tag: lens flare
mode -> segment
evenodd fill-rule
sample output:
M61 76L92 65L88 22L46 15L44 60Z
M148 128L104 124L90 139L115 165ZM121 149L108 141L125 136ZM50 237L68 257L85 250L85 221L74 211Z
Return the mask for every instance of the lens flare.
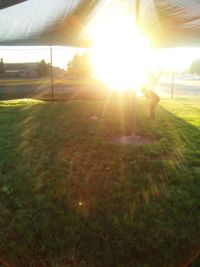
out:
M92 35L93 43L93 47L91 51L91 58L95 72L95 76L107 84L113 90L117 90L121 91L132 88L136 91L148 81L148 77L150 57L150 51L147 39L138 31L134 24L133 18L120 14L114 14L107 17L103 17L101 23L96 24L95 30Z

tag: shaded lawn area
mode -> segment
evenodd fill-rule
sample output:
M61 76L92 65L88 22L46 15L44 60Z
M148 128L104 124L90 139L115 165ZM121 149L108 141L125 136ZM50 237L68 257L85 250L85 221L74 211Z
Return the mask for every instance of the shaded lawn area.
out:
M142 146L109 144L108 138L129 133L131 124L131 101L76 101L57 103L52 103L30 100L0 101L0 108L0 261L19 267L37 266L120 267L185 267L200 251L200 119L199 99L162 100L157 112L159 118L153 123L146 118L146 101L138 100L137 133L155 140L154 144ZM96 121L89 119L94 112L101 114L100 119Z

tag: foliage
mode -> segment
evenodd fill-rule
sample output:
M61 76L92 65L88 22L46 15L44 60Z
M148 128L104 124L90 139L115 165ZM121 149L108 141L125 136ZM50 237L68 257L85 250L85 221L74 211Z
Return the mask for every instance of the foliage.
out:
M191 72L189 73L195 74L199 74L200 76L200 59L195 60L191 65L189 70Z
M0 74L4 74L5 72L5 65L3 60L1 57L0 66Z
M69 63L68 62L67 69L68 75L73 78L80 79L86 79L91 78L92 74L92 66L89 55L88 53L84 53L80 55L78 54L77 53Z
M46 60L41 60L38 64L37 68L37 72L39 77L43 77L49 75L50 71L50 66L49 62L48 64L44 61Z
M142 100L138 104L137 133L150 137L157 142L146 146L123 146L110 143L109 137L129 134L131 123L131 101L113 101L101 102L73 101L65 103L52 103L33 101L0 101L0 256L16 267L38 266L53 267L95 267L177 267L184 266L200 249L200 215L199 210L200 144L199 97L192 100L179 99L171 101L163 100L159 108L157 121L153 122L148 121L145 112L146 103ZM102 119L94 121L90 119L92 113L100 114Z

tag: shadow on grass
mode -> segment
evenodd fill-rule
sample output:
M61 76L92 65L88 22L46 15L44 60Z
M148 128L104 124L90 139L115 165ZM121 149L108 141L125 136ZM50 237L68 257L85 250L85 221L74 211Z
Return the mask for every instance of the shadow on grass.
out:
M34 103L0 108L0 143L1 147L0 176L1 203L0 216L0 254L11 261L14 266L71 266L138 267L183 266L199 251L200 229L199 200L199 183L200 163L198 159L200 152L199 129L160 107L157 121L149 122L144 115L144 102L138 105L138 132L152 137L160 141L155 144L146 146L123 146L110 144L104 136L124 134L129 132L131 123L130 102L108 101L106 107L104 102L73 101L68 103ZM90 118L93 112L100 114L101 119L93 122Z

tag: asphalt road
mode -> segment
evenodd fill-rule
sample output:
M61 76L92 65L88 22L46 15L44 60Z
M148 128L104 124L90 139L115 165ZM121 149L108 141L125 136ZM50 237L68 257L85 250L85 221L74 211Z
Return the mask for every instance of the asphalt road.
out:
M164 97L170 97L172 88L173 87L174 97L191 96L200 96L200 79L191 79L179 76L180 77L175 78L173 86L172 87L172 79L171 77L167 77L161 78L160 82L155 86L155 91L159 94Z
M47 99L45 100L51 99L52 94L52 90L50 80L47 80L43 82L38 82L34 83L34 82L23 83L23 81L15 84L16 83L7 84L0 80L0 100L9 99L22 98L26 98ZM184 77L178 76L180 77L175 77L174 86L174 97L191 96L200 96L200 79L189 79ZM55 98L62 99L68 98L74 95L79 95L83 94L80 86L63 84L59 83L60 84L54 84L54 94ZM172 84L171 77L162 77L158 83L154 88L154 91L158 93L162 97L167 97L167 98L171 96L171 92ZM94 87L92 90L94 95L95 92Z
M19 79L16 84L13 82L9 83L5 83L0 81L0 100L8 99L23 98L47 99L51 98L52 94L52 89L50 80L46 80L43 82L29 82L25 83L22 81L21 84ZM73 85L59 84L54 83L54 95L56 96L67 95L65 96L72 95L76 90L77 86Z

